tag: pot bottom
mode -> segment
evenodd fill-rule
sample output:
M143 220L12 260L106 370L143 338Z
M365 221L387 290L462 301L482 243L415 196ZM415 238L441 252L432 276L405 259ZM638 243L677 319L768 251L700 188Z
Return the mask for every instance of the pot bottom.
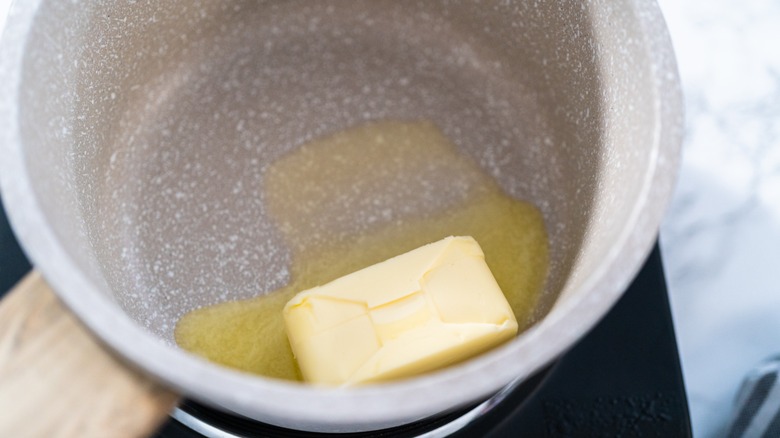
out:
M343 434L319 433L284 428L229 414L200 404L190 400L186 400L170 414L173 420L167 426L166 437L192 436L192 431L204 436L225 438L236 437L263 437L272 436L277 437L306 438L344 436L357 438L370 437L395 438L410 437L424 437L428 438L449 436L464 428L491 411L495 407L503 402L517 407L542 385L554 365L551 365L530 378L510 385L486 400L444 414L438 415L408 424L380 430Z
M488 401L408 425L386 430L345 435L349 437L379 436L383 437L440 436L450 435L459 438L474 436L496 437L509 436L691 436L690 424L660 252L656 247L644 267L621 299L603 320L585 337L547 369L521 383L517 388L503 390L503 400L497 394ZM285 429L234 417L188 401L175 412L172 419L157 433L156 438L188 438L204 436L228 437L235 436L326 437L330 435Z

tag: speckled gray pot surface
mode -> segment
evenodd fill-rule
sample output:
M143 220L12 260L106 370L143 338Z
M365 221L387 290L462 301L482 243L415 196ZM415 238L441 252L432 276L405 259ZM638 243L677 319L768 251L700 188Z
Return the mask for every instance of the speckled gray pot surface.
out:
M272 424L308 430L343 431L369 430L408 422L470 403L538 370L576 342L616 301L650 251L675 179L681 135L680 91L672 50L661 14L653 1L433 2L389 1L316 2L139 2L29 0L13 5L0 51L0 178L10 220L27 253L67 305L93 332L129 361L184 394L217 407ZM348 389L327 389L247 375L211 364L176 348L171 338L176 319L197 306L269 292L285 283L289 256L266 217L262 197L262 172L275 158L310 139L367 121L380 119L431 120L513 196L534 202L543 211L551 242L551 269L535 325L511 342L467 362L428 375L385 384Z

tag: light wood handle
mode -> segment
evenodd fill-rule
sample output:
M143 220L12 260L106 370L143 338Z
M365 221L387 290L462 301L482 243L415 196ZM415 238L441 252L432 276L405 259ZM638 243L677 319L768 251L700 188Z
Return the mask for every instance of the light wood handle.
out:
M64 306L54 294L39 273L33 272L25 277L0 303L0 436L66 437L146 437L154 432L178 401L178 396L134 370L126 367L99 343Z

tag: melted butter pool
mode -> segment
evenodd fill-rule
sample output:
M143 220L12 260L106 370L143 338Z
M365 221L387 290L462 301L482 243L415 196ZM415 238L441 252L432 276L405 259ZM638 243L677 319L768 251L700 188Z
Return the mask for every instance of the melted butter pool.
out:
M451 235L469 235L474 237L483 249L487 263L508 300L522 328L530 324L533 311L542 290L548 267L548 241L542 215L534 205L506 195L493 179L454 146L433 123L385 121L366 124L312 141L276 161L265 170L263 200L290 253L290 280L287 286L249 300L222 303L192 311L180 319L175 330L176 341L182 348L225 366L280 379L301 380L285 334L282 309L287 301L297 293Z

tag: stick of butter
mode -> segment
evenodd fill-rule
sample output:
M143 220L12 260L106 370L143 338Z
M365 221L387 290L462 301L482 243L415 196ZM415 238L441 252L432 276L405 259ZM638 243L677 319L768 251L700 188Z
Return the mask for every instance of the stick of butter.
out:
M448 237L298 294L287 303L283 311L288 338L304 379L312 383L344 386L408 376L436 369L467 358L510 339L517 333L518 324L506 299L484 260L484 255L478 243L471 237Z

